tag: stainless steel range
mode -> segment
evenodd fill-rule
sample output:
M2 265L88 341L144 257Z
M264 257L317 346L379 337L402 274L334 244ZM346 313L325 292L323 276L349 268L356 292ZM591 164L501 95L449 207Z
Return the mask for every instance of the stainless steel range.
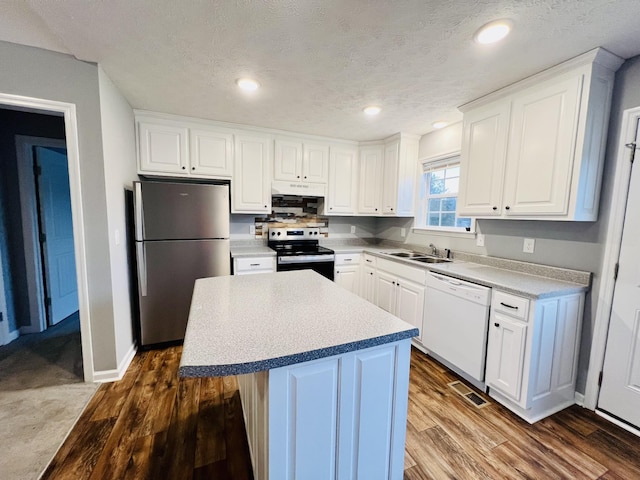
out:
M311 269L331 280L334 280L334 262L335 258L334 251L319 245L320 229L312 227L294 228L275 228L269 229L269 237L268 246L277 252L277 271L285 271Z

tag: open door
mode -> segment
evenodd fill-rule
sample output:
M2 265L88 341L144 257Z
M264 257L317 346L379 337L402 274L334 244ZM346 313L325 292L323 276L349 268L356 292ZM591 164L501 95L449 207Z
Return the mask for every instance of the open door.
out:
M598 409L640 430L640 217L638 210L640 203L640 172L637 165L632 169L619 260L618 275L615 286L600 394L598 404ZM640 143L637 133L634 148Z
M34 158L37 189L37 196L41 237L41 247L46 297L45 301L48 325L54 325L78 310L78 295L74 249L73 230L67 154L65 149L40 147L34 147Z

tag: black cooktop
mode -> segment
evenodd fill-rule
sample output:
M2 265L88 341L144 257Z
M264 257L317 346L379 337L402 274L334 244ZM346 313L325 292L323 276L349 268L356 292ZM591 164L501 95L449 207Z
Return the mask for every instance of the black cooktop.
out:
M273 241L275 242L268 242L268 246L277 252L277 255L281 256L305 255L327 255L334 254L334 251L325 247L320 246L314 239L310 241L292 242L291 241L281 242Z

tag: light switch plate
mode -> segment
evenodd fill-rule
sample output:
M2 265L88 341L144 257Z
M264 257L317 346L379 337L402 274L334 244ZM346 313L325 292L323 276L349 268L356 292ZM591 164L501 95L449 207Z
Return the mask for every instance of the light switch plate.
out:
M525 238L523 244L523 252L528 253L534 253L535 245L535 239Z
M477 233L476 236L476 245L481 247L485 245L485 235L480 233Z

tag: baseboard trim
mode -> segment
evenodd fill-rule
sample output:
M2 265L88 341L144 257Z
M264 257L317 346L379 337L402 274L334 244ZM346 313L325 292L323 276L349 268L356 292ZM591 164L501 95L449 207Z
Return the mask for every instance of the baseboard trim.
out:
M639 430L628 424L619 420L616 418L606 413L601 410L596 409L595 412L598 415L625 430L639 437L640 437L640 430Z
M20 337L20 331L17 329L12 331L8 332L4 345L7 345Z
M40 333L44 330L42 330L38 327L31 325L27 326L20 327L19 332L20 335L29 334Z
M584 407L584 398L585 398L584 394L577 392L575 392L574 396L576 404L582 407Z
M137 352L137 345L133 342L117 369L98 371L94 371L93 381L97 383L104 383L118 381L122 379Z

